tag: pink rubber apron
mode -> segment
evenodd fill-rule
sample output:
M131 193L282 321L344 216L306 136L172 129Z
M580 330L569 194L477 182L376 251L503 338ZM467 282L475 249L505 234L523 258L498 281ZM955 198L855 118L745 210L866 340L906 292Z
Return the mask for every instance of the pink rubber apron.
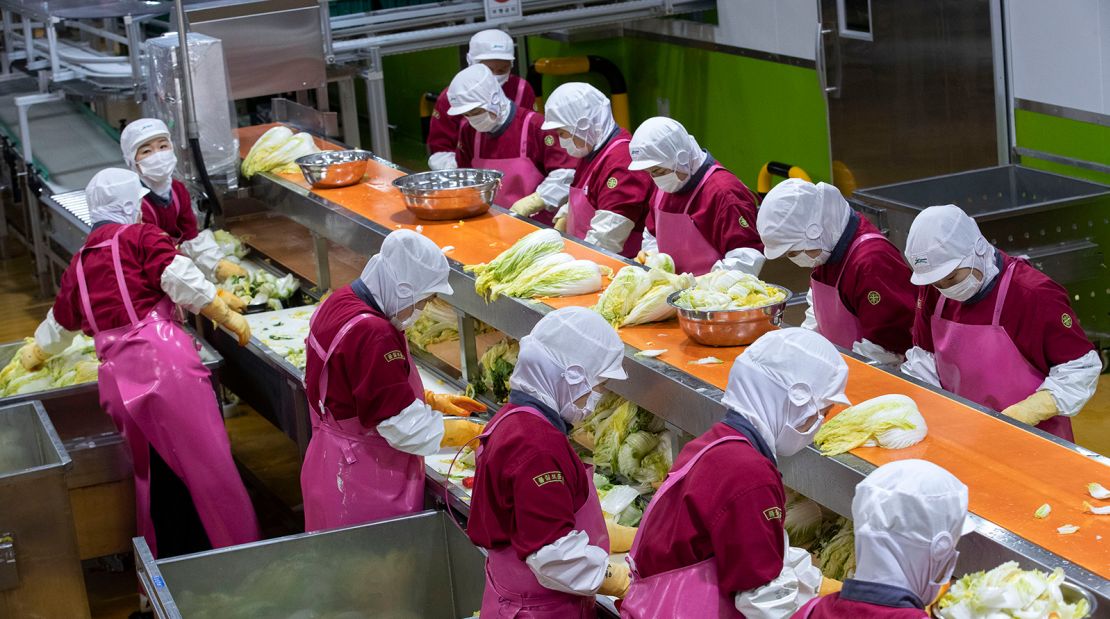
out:
M260 538L253 508L231 456L229 440L207 370L201 362L196 341L174 321L174 303L166 296L145 317L139 320L132 303L121 265L118 236L127 228L122 226L110 240L82 249L75 268L82 308L93 334L96 351L101 362L98 378L101 406L108 412L128 443L132 456L135 480L137 528L157 557L157 541L150 513L150 450L152 446L188 489L210 542L216 548L252 542ZM85 251L110 247L117 284L131 324L104 331L99 329L91 305L83 265Z
M545 176L527 156L529 121L534 112L524 112L523 108L518 108L518 113L525 113L520 135L518 156L514 158L484 158L480 156L483 137L483 133L476 131L473 146L472 167L495 169L504 173L495 201L500 207L509 208L518 200L535 192L540 183L544 180ZM536 220L547 225L552 223L554 214L551 210L544 209L531 217Z
M325 404L328 392L330 359L353 327L373 315L365 313L353 317L343 324L325 351L310 328L308 343L322 361L318 385L319 402L308 402L315 425L302 467L301 480L306 532L359 524L417 512L422 510L425 478L424 458L394 449L376 430L363 427L358 417L337 420L328 412ZM423 383L405 345L405 355L410 364L409 382L417 398L423 402Z
M705 173L697 186L689 194L682 213L664 212L661 207L663 200L671 195L657 189L652 208L655 222L656 238L660 252L670 255L675 263L676 273L688 272L699 276L709 272L717 261L722 257L717 250L697 227L688 213L697 196L711 175L723 167L715 163Z
M552 590L542 586L526 563L520 560L511 546L499 549L489 549L486 565L486 582L480 614L485 619L581 619L596 617L594 597L574 595ZM575 530L585 531L591 544L609 551L608 534L597 493L592 481L593 467L587 467L586 474L589 485L589 494L586 501L575 514ZM503 421L513 414L531 414L546 420L540 412L530 407L520 407L506 411L489 425L478 439L486 438ZM476 454L480 457L484 447L480 441Z
M524 78L519 78L518 85L514 97L514 101L518 106L522 105L522 100L523 98L526 81Z
M849 268L852 255L858 247L868 240L886 238L880 233L866 233L856 238L851 244L842 260L843 264L835 285L830 285L817 281L811 274L810 283L813 298L814 310L818 326L818 332L836 345L850 350L854 343L863 340L862 327L859 319L841 300L839 287L845 271Z
M636 573L635 559L642 536L652 530L650 517L654 508L673 486L685 476L704 454L714 447L723 443L735 441L748 443L746 438L739 436L727 436L714 441L699 451L681 468L670 473L646 509L638 532L633 541L629 556L629 562L632 568L632 581L621 607L621 617L631 619L686 618L695 619L730 618L744 618L735 607L732 593L721 591L718 585L718 575L714 556L697 563L647 577L641 577ZM741 556L730 560L744 560Z
M584 240L590 228L590 224L597 210L588 197L586 189L597 171L598 164L615 148L622 145L626 145L630 142L630 138L619 138L611 141L590 163L586 168L581 178L581 187L571 187L569 191L569 217L567 223L567 231L576 238ZM639 251L642 243L642 236L632 232L625 243L620 254L626 257L635 257ZM579 179L576 174L576 185Z
M991 325L969 325L942 318L946 298L941 296L931 320L935 360L941 385L944 389L995 411L1000 411L1032 395L1042 384L1046 377L1026 360L1009 335L999 323L1017 260L1008 265L1001 277ZM1074 441L1070 417L1056 416L1038 424L1038 428L1069 441Z

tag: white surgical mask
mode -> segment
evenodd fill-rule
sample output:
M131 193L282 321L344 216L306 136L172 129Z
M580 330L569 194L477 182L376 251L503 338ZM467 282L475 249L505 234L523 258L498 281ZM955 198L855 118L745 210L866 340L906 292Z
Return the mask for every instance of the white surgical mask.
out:
M966 301L975 295L980 289L982 282L973 272L961 281L947 288L938 288L938 291L944 296L955 301L962 302Z
M166 150L153 153L137 164L144 178L156 185L162 185L171 179L177 164L177 159L173 150Z
M493 74L498 83L503 86L508 80L511 73L506 73L502 74Z
M561 137L559 139L560 146L571 156L577 158L583 158L589 154L591 150L588 146L580 147L574 143L573 139L565 139Z
M945 569L939 574L937 580L930 581L926 586L926 589L921 597L921 601L928 605L935 603L941 591L946 584L950 582L960 553L957 551L953 551Z
M676 172L673 171L669 173L661 176L653 176L652 180L661 191L668 193L674 193L678 191L685 185L686 181L680 180Z
M562 418L569 424L573 426L579 423L591 415L602 398L604 394L592 389L584 406L580 407L573 402L568 403L559 413Z
M788 256L788 259L800 267L812 269L825 263L831 254L829 251L821 250L821 253L816 257L811 256L804 251L792 256Z
M423 309L414 308L410 316L402 321L398 321L396 317L390 319L391 324L400 331L405 331L413 325L419 318L422 313Z
M497 129L500 125L499 119L486 111L480 114L472 116L465 116L468 122L477 132L491 132Z
M795 455L807 446L812 443L814 437L822 424L819 418L807 431L803 432L798 430L792 426L786 426L780 435L776 438L775 447L775 452L777 457L789 457Z

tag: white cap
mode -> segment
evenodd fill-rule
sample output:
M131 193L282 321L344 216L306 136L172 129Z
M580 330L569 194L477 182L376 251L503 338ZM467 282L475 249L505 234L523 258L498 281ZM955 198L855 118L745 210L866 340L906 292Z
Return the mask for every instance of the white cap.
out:
M913 271L911 282L916 285L929 285L945 278L958 268L965 267L975 268L986 274L991 270L985 266L993 260L994 250L982 235L976 222L961 209L954 205L926 207L914 220L908 234L905 255Z
M122 224L136 224L141 218L142 199L149 191L143 186L140 178L135 172L118 168L109 168L99 171L85 187L85 196L89 211L90 220L95 224L104 221Z
M545 118L541 128L545 130L564 129L576 137L586 141L588 145L595 147L616 128L609 99L602 93L591 85L578 82L571 82L558 86L546 101L544 109Z
M764 252L768 259L776 259L792 251L804 251L818 249L831 252L844 232L853 211L835 186L824 183L815 184L793 177L780 183L767 194L760 206L756 226L764 246Z
M500 115L501 111L507 107L508 102L499 83L489 68L481 64L474 64L460 71L452 80L447 91L447 95L450 106L447 113L454 116L464 114L478 108L482 108Z
M469 41L469 49L467 55L467 62L472 65L484 60L501 60L514 61L515 57L514 53L515 47L512 37L503 31L496 29L489 29L477 32Z
M605 379L621 380L628 378L622 366L624 354L624 344L612 326L597 313L583 307L567 307L553 311L542 318L527 336L521 339L518 360L510 379L510 387L537 398L558 412L587 393Z
M143 118L132 122L123 129L120 136L120 143L124 161L133 171L136 167L135 157L138 150L142 145L158 137L171 138L171 134L167 126L162 120L154 118Z
M391 232L383 242L380 252L369 260L360 277L379 303L383 312L390 317L396 317L398 313L435 294L451 295L454 291L448 281L449 266L440 248L428 238L411 230L403 229Z
M688 175L693 175L704 160L702 149L695 140L678 121L664 117L654 117L647 120L639 126L633 135L630 144L631 163L629 170L644 170L657 166Z
M787 428L796 428L823 409L834 404L851 405L844 392L847 382L848 368L842 356L827 339L813 331L799 328L787 328L764 334L737 357L732 366L722 403L751 421L768 444L774 446Z

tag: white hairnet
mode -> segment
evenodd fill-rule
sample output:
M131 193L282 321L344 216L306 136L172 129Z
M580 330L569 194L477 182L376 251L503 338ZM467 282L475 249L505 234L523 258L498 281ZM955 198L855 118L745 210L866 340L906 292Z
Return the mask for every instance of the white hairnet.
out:
M544 111L545 119L541 129L548 130L563 129L586 142L590 147L595 148L616 128L609 99L592 85L572 81L556 88L545 102Z
M489 68L481 64L475 64L459 72L452 80L447 91L448 100L450 104L448 115L461 115L478 108L482 108L499 116L508 108L509 102L495 76Z
M403 310L435 294L452 294L453 290L448 282L449 268L447 261L439 247L429 239L411 230L402 229L391 232L384 241L380 252L369 260L360 277L387 316L394 317Z
M995 250L981 233L976 222L961 209L954 205L926 207L915 219L908 234L905 255L913 271L911 282L916 285L929 285L948 276L959 267L972 267L984 274L984 282L991 280L997 272L995 261Z
M162 120L153 118L143 118L132 122L123 129L120 136L120 143L124 161L133 171L136 167L135 156L140 146L156 138L161 137L171 138L171 134L167 126Z
M540 400L557 412L584 395L605 379L624 380L627 376L622 366L624 354L624 344L612 326L597 313L583 307L568 307L553 311L542 318L527 336L521 339L518 360L510 379L510 388L524 392Z
M629 170L645 170L656 166L688 175L693 175L705 160L705 154L697 142L678 121L664 117L653 117L642 123L633 135L630 144L630 150L632 161Z
M501 60L514 61L514 52L515 46L512 37L503 31L496 29L488 29L479 32L471 37L467 57L468 64L472 65L484 60Z
M855 578L866 581L892 584L912 590L927 605L936 593L929 588L954 559L956 545L960 537L974 530L974 523L968 516L968 488L948 471L930 462L910 459L885 464L874 471L857 486L852 506L857 564Z
M773 446L788 427L796 428L831 404L851 404L844 393L848 374L847 365L833 344L816 332L799 328L786 328L765 334L748 347L733 363L722 403L751 421L767 444Z
M140 177L134 172L118 168L109 168L99 171L85 187L85 196L89 211L90 220L95 224L104 221L122 224L136 224L141 218L142 199L149 191L142 185Z
M800 179L791 178L779 183L766 196L760 206L756 226L765 247L764 252L769 259L775 259L791 251L802 251L818 249L831 252L844 232L851 216L851 208L834 185L823 183L814 184Z

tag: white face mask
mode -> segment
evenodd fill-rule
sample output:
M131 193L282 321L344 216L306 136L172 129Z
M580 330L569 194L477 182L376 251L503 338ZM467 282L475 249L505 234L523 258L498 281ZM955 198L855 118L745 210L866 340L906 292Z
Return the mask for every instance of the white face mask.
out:
M410 316L402 321L398 321L396 317L390 319L391 324L400 331L405 331L413 325L419 318L423 311L422 309L413 308L413 310Z
M962 302L966 301L975 295L979 290L983 281L972 272L961 281L947 288L938 288L938 291L944 296L955 301Z
M494 74L494 76L497 81L499 85L503 85L507 83L511 73L506 73L502 74Z
M599 402L602 398L604 394L592 389L584 406L580 407L573 402L568 403L559 413L562 418L569 424L573 426L579 423L591 415Z
M559 139L560 146L571 156L577 158L582 158L588 155L592 151L588 146L580 147L571 139L565 139L561 137Z
M171 179L177 164L177 159L173 150L166 150L153 153L137 164L143 177L155 184L163 184Z
M674 193L678 191L685 185L686 181L680 180L676 172L673 171L669 173L661 176L653 176L652 180L661 191L668 193Z
M829 251L821 250L821 252L817 257L813 257L803 251L796 255L787 257L787 258L799 267L812 269L825 263L831 254Z
M491 132L497 129L500 125L498 118L488 112L484 112L473 116L465 116L468 122L477 132Z
M784 428L782 433L776 438L775 447L775 452L777 457L789 457L795 455L807 446L812 443L814 437L822 424L822 422L819 418L807 431L801 432L791 425Z
M960 553L954 550L946 568L938 575L938 579L928 583L924 592L922 592L921 601L928 606L934 603L945 585L950 582Z

